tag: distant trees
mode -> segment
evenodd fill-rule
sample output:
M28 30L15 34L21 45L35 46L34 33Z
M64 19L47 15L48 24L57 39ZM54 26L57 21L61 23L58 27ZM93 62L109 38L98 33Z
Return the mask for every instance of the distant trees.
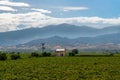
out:
M39 54L36 52L32 52L31 55L31 57L39 57Z
M41 54L37 52L32 52L31 55L31 57L47 57L51 56L51 53L49 52L44 52Z
M79 50L77 49L73 49L70 53L69 51L69 56L74 56L79 53Z
M47 57L51 56L51 53L49 52L43 52L42 55L43 57Z
M7 57L6 53L0 52L0 60L4 61L5 59L6 61Z
M71 51L75 54L78 54L79 52L79 50L78 49L74 49Z
M111 57L115 55L115 54L119 54L120 52L115 50L113 51L105 51L104 54L96 55L92 54L94 55L85 55L87 54L83 55L79 55L78 52L79 54L79 50L78 49L74 49L69 52L69 56L73 56L86 57ZM20 52L0 52L0 60L2 61L7 60L8 57L9 59L9 56L11 60L16 60L21 58ZM30 53L28 57L30 58L33 57L46 57L55 56L55 54L50 53L52 52L47 52L43 50L43 52L42 53L38 52L32 52L31 55Z
M69 52L69 56L75 56L75 53L71 52Z
M103 52L103 53L109 55L110 56L114 56L116 54L120 54L120 50L106 50L104 51Z
M11 54L10 58L11 56L11 60L16 60L21 58L20 55L19 51L18 53L15 53Z
M10 56L11 60L14 60L22 58L20 57L20 53L18 52L0 52L0 60L2 61L7 60L8 56Z

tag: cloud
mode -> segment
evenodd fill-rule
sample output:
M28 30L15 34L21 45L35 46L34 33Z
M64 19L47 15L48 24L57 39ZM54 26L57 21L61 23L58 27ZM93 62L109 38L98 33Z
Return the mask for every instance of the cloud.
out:
M2 12L6 11L13 12L18 10L14 9L15 8L20 7L24 8L22 7L30 7L30 5L26 3L20 2L13 2L9 0L0 0L0 11L4 11ZM13 7L14 7L14 8L13 9Z
M49 25L49 23L54 25L55 24L59 24L66 23L76 25L83 26L83 25L95 28L102 28L114 25L120 25L120 17L116 18L108 18L94 17L73 17L69 18L51 18L48 23Z
M23 29L28 28L35 27L33 28L37 27L41 27L46 25L47 24L47 20L50 20L51 17L45 15L39 12L27 12L29 13L18 14L20 13L16 14L8 13L4 13L0 14L0 32L10 31ZM25 27L17 27L21 25L22 25Z
M26 3L20 2L12 2L8 0L0 0L0 5L2 5L6 6L4 5L8 6L21 7L30 7L30 5Z
M62 7L63 11L78 11L90 9L87 7L63 7L63 9Z
M40 9L33 8L30 10L37 11L43 13L52 13L52 12L48 10Z
M116 25L120 25L120 17L116 18L108 18L92 17L79 17L63 18L57 18L48 16L40 12L29 12L27 13L22 13L24 14L17 13L19 14L6 13L0 14L0 32L10 31L14 30L18 30L23 29L30 28L43 27L49 25L53 25L65 23L77 25L81 26L83 25L90 26L96 28L102 28L107 26ZM23 25L22 26L22 27L19 26Z
M0 6L0 10L5 11L16 11L16 10L10 7L6 6Z
M49 25L55 25L65 23L77 25L81 26L83 25L90 26L96 28L102 28L108 26L116 25L120 25L120 17L116 18L104 18L95 16L91 17L79 17L63 18L58 18L49 16L44 13L52 13L51 11L42 9L38 9L30 7L29 7L27 11L29 12L23 13L17 13L19 12L13 13L1 13L0 16L0 32L10 31L23 29L30 28L43 27ZM10 3L9 5L9 7L7 3L7 6L0 6L0 10L7 11L16 11L16 10L12 8L12 5L10 8ZM84 10L88 8L72 7L67 7L66 10ZM23 5L16 5L18 6L22 7ZM9 0L5 0L3 1L7 1L9 2ZM17 6L15 5L13 5L13 6ZM11 2L14 3L16 2ZM28 5L30 6L29 3ZM24 6L25 8L25 5Z

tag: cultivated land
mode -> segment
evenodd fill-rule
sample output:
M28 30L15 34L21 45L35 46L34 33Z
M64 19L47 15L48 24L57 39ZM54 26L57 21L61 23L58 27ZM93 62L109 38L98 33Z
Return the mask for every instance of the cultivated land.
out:
M102 56L98 57L100 56L94 57L96 56L80 57L45 57L31 58L27 57L31 54L20 54L22 58L23 59L14 60L8 59L4 61L0 61L0 80L120 80L120 55L116 55L108 57Z

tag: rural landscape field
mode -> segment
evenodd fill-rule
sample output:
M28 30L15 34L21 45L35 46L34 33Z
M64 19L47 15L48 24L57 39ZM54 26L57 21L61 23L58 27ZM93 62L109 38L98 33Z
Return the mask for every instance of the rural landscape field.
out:
M10 58L10 54L8 54L8 59L4 61L0 61L0 80L119 80L120 78L120 55L118 54L113 55L115 56L104 56L104 54L101 55L101 56L98 54L90 56L79 57L81 56L79 55L80 56L69 57L71 56L61 57L36 57L30 57L30 54L20 54L21 58L22 59L12 60ZM95 56L98 55L97 57Z
M120 8L120 0L0 0L0 80L120 80Z

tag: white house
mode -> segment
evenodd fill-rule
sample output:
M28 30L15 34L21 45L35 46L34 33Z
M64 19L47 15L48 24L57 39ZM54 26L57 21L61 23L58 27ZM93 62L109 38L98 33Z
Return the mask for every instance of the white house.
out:
M56 50L55 53L56 51L56 56L65 56L66 54L66 49L65 48L63 49L56 49Z

